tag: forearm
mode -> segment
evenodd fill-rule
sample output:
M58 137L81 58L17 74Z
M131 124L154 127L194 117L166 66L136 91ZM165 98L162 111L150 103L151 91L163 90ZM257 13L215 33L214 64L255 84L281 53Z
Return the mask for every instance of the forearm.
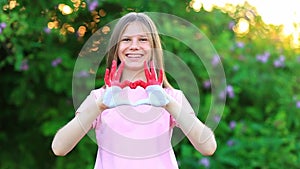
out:
M186 99L184 98L183 102L182 104L178 104L174 99L170 99L170 103L166 106L167 111L176 119L176 121L181 129L188 138L193 145L198 151L204 155L211 155L215 152L216 148L216 143L214 135L211 129L209 128L200 121L196 116L192 108Z
M90 98L86 98L88 99L83 103L90 103L88 104L83 104L86 105L80 108L79 109L77 115L68 123L57 132L53 140L52 145L52 149L55 154L59 156L63 156L70 152L85 135L91 128L92 126L93 121L100 115L102 111L97 105L95 101Z
M63 156L70 152L75 146L82 138L86 133L78 122L78 117L76 116L67 124L58 131L55 136L52 142L52 149L55 155L59 156Z
M193 122L192 123L192 119L186 120L188 121L183 120L181 121L179 117L179 124L180 128L182 128L188 138L196 149L201 153L204 155L211 155L215 152L217 145L215 139L214 134L210 128L209 128L205 125L199 120L195 117ZM184 130L188 129L189 130L185 131Z

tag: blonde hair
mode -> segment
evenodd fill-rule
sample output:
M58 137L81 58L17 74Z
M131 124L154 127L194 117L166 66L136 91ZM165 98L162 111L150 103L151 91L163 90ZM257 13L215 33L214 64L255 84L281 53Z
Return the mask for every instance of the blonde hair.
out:
M107 59L106 63L108 68L110 68L113 60L117 60L118 64L120 63L118 56L118 50L120 39L121 36L126 28L130 23L137 22L141 24L146 28L150 35L150 39L151 47L154 49L150 58L150 60L154 61L155 66L157 70L158 73L158 69L164 69L162 48L160 38L156 27L154 23L150 17L143 13L130 12L122 17L121 17L115 26L111 35L111 37L108 46ZM169 83L166 77L165 73L164 72L163 79L163 86L166 87L172 87Z

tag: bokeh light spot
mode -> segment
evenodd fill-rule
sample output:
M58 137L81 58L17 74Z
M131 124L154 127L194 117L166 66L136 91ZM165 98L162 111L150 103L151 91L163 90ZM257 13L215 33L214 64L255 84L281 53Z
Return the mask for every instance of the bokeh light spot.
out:
M60 4L59 3L58 8L61 12L63 15L68 15L72 13L73 11L73 9L69 6L65 4Z
M77 33L79 37L83 37L85 35L86 31L86 27L84 26L80 26L78 29Z
M249 24L248 20L247 20L244 18L240 18L237 24L237 26L236 24L233 28L234 32L240 35L244 35L248 33L249 31Z
M106 26L105 25L102 29L102 31L104 34L108 34L110 31L110 27Z

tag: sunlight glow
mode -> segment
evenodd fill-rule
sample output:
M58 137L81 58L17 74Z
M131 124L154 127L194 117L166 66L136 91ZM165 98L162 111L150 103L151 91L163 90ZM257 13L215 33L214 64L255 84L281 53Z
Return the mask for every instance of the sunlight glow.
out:
M73 11L73 9L69 6L64 4L60 4L59 3L58 8L62 13L64 15L68 15L72 13Z
M299 37L300 35L300 31L298 30L294 32L292 38L293 38L292 43L291 45L295 48L300 48L300 41Z
M267 24L271 24L276 26L283 25L283 36L292 36L294 45L300 46L300 40L299 42L300 32L300 0L278 0L274 1L266 0L190 0L190 7L194 9L198 13L202 7L207 11L214 7L217 7L222 10L225 9L224 11L233 11L233 9L228 9L229 8L228 4L237 5L242 5L246 2L255 7L258 13L262 18L263 21ZM243 34L247 32L249 28L249 23L241 19L234 28L235 33L241 33ZM252 17L251 15L246 17Z
M203 9L206 11L211 12L213 10L214 6L213 1L209 0L200 0L202 1L197 3L202 3Z
M243 35L248 33L249 31L249 24L248 20L247 20L243 18L239 19L238 23L233 28L234 32L236 32L238 34Z
M210 12L213 10L214 5L211 0L193 0L191 1L190 2L190 7L194 9L197 13L198 12L201 10L202 6L204 10Z
M200 11L202 7L202 3L201 0L192 0L190 3L190 7L191 7L197 12L199 12Z

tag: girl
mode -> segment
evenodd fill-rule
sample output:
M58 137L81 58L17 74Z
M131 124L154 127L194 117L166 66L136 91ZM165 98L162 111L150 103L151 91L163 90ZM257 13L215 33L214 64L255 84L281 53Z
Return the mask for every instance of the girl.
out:
M215 151L217 146L213 132L199 120L197 118L191 106L183 93L179 90L175 89L169 84L163 71L163 57L160 39L156 28L153 22L146 14L140 13L129 13L120 19L113 30L108 48L107 61L107 68L104 79L106 85L102 88L91 91L90 95L86 98L77 110L74 118L57 132L53 140L52 147L53 152L59 156L63 156L70 152L90 129L95 129L98 147L95 169L135 169L139 168L154 169L179 169L176 160L171 144L172 130L174 126L179 127L198 151L204 155L212 155Z

